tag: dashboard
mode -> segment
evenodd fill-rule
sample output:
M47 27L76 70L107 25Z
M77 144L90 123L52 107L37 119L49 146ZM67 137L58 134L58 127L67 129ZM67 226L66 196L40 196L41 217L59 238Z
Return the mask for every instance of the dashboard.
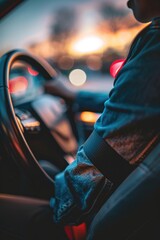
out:
M43 85L45 81L45 80L38 71L35 70L28 65L24 66L21 66L12 68L10 72L9 81L9 89L13 103L14 103L14 105L20 104L27 101L34 99L37 96L42 94L43 92Z

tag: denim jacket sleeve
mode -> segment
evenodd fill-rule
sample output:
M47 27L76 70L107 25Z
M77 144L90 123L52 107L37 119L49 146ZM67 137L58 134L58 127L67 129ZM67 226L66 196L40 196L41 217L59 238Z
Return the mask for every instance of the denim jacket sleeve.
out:
M133 164L141 162L157 139L159 134L160 108L160 66L159 68L160 60L160 18L158 27L153 23L143 30L136 38L131 47L131 49L124 65L117 75L112 89L109 94L109 98L105 103L103 112L95 125L95 129L100 136L117 152L126 160Z
M104 108L104 102L108 99L108 95L107 91L105 92L95 92L80 90L77 94L75 103L78 107L78 110L81 111L87 111L102 112Z
M109 95L109 99L104 103L104 110L94 127L98 134L104 139L118 152L124 157L123 152L128 152L128 146L132 149L139 148L139 144L136 146L137 138L141 140L141 136L146 132L152 132L151 136L146 135L144 139L154 139L157 131L157 121L159 124L160 114L160 93L159 95L160 85L159 77L160 75L160 70L159 66L160 62L160 27L159 29L151 27L144 32L141 37L135 42L126 62L121 70L118 74L113 88ZM72 223L72 224L79 223L84 220L87 216L92 216L98 209L106 198L109 196L113 183L102 175L90 161L85 154L82 145L77 154L76 160L66 168L64 172L58 175L55 180L55 192L54 215L55 222L60 222L65 224ZM148 140L146 144L144 141L140 150L143 151L148 144ZM135 126L133 133L130 133L130 128ZM129 137L126 133L126 126L129 130ZM119 147L119 145L124 146L124 148ZM145 123L149 120L149 124ZM137 137L133 139L133 135ZM127 158L125 154L125 161Z
M113 184L97 170L90 161L85 154L82 145L77 154L76 160L70 165L61 173L56 176L55 182L55 186L54 211L54 218L55 222L60 222L64 224L77 224L81 222L87 218L85 217L91 216L100 207L104 200L108 195Z

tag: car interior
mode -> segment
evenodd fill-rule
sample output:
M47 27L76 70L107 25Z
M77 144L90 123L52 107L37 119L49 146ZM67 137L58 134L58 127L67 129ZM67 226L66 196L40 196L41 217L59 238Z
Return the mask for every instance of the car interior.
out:
M101 112L88 112L77 108L76 105L70 103L59 97L51 95L45 92L44 84L49 81L53 81L57 76L57 68L52 65L45 59L24 49L13 48L3 52L0 58L0 154L0 193L38 197L42 199L49 199L53 194L54 175L64 170L67 165L74 161L79 145L85 141L92 131L94 123L99 116ZM117 240L126 240L159 239L159 203L160 195L159 191L160 175L160 147L158 141L152 150L142 163L138 165L134 171L124 180L103 205L86 230L85 225L68 227L66 231L72 232L72 237L69 233L68 239L79 240L96 240L100 239ZM6 1L4 0L0 2L0 19L4 21L7 16L26 1Z

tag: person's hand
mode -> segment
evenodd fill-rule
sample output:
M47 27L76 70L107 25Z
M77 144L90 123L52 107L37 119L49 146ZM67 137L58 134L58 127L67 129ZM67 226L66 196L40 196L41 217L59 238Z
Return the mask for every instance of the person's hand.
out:
M44 87L45 88L45 92L51 94L61 97L68 101L74 101L76 96L76 90L68 85L64 83L66 82L65 81L64 76L60 75L58 76L57 77L57 78L52 81L46 83Z

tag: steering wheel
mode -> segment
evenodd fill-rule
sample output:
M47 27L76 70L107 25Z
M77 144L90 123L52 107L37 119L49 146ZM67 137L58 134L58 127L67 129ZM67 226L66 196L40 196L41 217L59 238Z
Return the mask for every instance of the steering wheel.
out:
M35 58L29 54L22 50L15 50L7 53L1 57L0 62L0 97L1 101L0 108L0 139L4 139L1 143L2 148L10 159L14 161L23 173L27 175L31 180L40 196L45 197L49 197L53 195L54 191L54 185L53 181L42 168L35 157L26 141L19 122L16 117L14 109L9 90L9 75L12 66L15 61L20 60L30 64L34 67L47 79L51 79L56 76L56 71L44 60Z

